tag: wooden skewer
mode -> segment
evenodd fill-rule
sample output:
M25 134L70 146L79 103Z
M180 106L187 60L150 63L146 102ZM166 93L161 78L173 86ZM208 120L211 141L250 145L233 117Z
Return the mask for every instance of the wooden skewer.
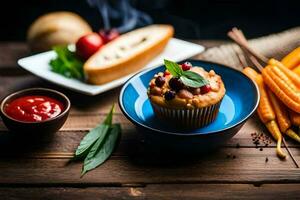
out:
M251 61L257 68L261 73L264 67L259 63L255 57L249 57L249 58Z
M265 57L265 56L254 51L249 45L247 40L242 31L238 29L235 27L228 33L229 37L235 41L240 46L245 50L250 53L250 57L254 56L255 57L259 60L265 63L265 64L267 63L269 59Z
M250 47L249 46L248 42L245 36L241 30L236 28L237 27L233 28L233 30L232 30L238 38L242 40L246 45L246 46ZM254 56L250 54L249 56L248 56L252 63L257 67L259 71L262 71L263 67ZM264 57L263 55L257 54L261 57ZM269 60L269 59L265 57L266 58L265 59Z
M262 71L263 67L256 59L257 58L253 57L250 53L250 55L248 55L248 57L252 63L258 70L258 71ZM243 68L247 67L249 66L245 58L245 56L241 56L238 52L235 51L236 57L238 58L240 63ZM247 54L247 51L244 51L244 54ZM244 50L243 47L242 50Z
M247 56L257 69L260 71L263 69L262 65L258 62L256 58L250 54L248 52L244 47L241 46L239 47L243 50L245 55L249 55ZM236 40L240 40L238 39L236 37L235 32L231 37L231 38L235 38L237 39L234 39L234 41ZM239 60L241 61L240 58Z
M266 63L268 62L268 58L260 54L259 54L252 49L248 44L247 40L245 40L244 41L242 32L238 29L237 28L233 28L231 32L230 30L228 33L228 36L233 40L240 46L250 53L252 55L263 62Z
M248 42L245 36L242 31L236 28L233 28L228 34L228 36L232 39L243 49L244 49L251 54L248 56L252 63L258 68L260 72L262 71L263 67L258 61L257 58L261 60L262 62L267 63L267 61L268 59L262 55L258 54L251 49L249 47ZM284 137L282 137L282 140L285 148L292 159L296 167L299 168L299 165L297 161L293 155L285 141ZM264 61L266 58L266 62ZM261 58L258 58L259 57Z
M282 138L282 141L288 153L292 159L297 169L298 167L299 169L299 165L297 161L294 157L292 153L288 147L288 145L287 145L285 140L283 136Z
M245 68L248 66L249 66L244 56L240 55L238 52L234 51L242 67Z

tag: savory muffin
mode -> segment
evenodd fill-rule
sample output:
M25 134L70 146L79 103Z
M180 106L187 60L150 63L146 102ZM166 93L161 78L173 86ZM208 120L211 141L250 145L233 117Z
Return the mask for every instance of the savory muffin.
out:
M154 78L150 81L148 91L148 96L155 113L160 118L171 122L174 124L188 128L198 128L206 125L212 122L217 116L221 102L225 94L225 88L221 77L212 70L208 72L201 67L191 65L191 63L187 62L181 65L167 60L164 61L167 69L165 72L160 72L154 76Z

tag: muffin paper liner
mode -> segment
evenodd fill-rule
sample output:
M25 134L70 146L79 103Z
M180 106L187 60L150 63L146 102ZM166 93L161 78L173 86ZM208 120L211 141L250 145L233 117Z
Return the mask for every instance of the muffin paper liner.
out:
M173 125L182 127L187 128L199 128L204 126L212 122L216 119L222 100L216 104L209 106L201 108L189 109L182 109L168 108L162 107L151 102L151 104L157 117L163 120L167 120L168 123Z

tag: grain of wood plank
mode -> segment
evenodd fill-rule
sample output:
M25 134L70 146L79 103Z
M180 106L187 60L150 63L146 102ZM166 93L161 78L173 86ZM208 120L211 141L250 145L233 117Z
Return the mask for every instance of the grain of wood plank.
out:
M92 128L101 120L95 119L94 123L89 117L84 118L89 120L78 120L84 122L82 123L77 122L81 125L85 123L89 125L84 127L75 123L70 125L70 120L72 120L74 116L70 116L65 126L67 128L62 128L62 130L54 134L50 137L43 137L38 140L37 144L31 145L31 147L28 151L40 152L47 153L64 152L69 153L73 152L76 147L85 134ZM251 135L252 132L259 130L259 127L256 128L256 119L251 118L240 131L237 135L223 145L223 147L229 147L236 148L238 144L238 148L250 147L254 148L256 147L253 143ZM132 144L136 143L142 139L143 134L138 132L133 124L132 124L121 115L115 115L116 122L120 122L123 130L122 141L126 141L127 143ZM14 137L10 137L10 132L9 134L0 119L0 130L3 130L0 133L0 149L4 149L13 144L18 143L19 139ZM288 141L289 146L294 147L299 147L299 144L293 141L289 140ZM274 141L268 146L273 148L275 145ZM6 155L5 151L0 154L1 155ZM257 147L263 146L264 148L264 144L261 144Z
M2 198L7 200L28 199L34 200L43 199L52 199L69 200L78 199L93 200L97 199L100 200L105 199L114 200L125 199L123 200L132 199L146 199L161 199L168 200L179 199L183 200L204 199L216 199L214 200L225 199L232 200L236 199L241 200L246 199L251 200L264 199L262 200L274 199L274 195L278 199L285 199L287 200L298 199L300 192L299 188L300 184L265 184L258 187L248 184L167 184L152 184L145 187L100 187L78 188L50 187L52 188L40 188L36 187L32 188L0 188L0 194Z
M291 160L281 161L277 158L273 149L266 149L261 152L256 149L250 148L235 149L233 148L222 148L218 152L212 153L206 156L197 156L190 159L179 159L179 157L166 157L150 155L140 153L134 146L127 149L122 149L121 153L127 153L130 155L119 155L115 154L105 163L95 170L80 178L80 172L82 163L68 163L68 159L35 159L21 158L17 159L13 158L1 158L0 163L0 185L13 184L27 184L25 185L38 184L64 185L73 184L88 184L92 185L125 184L140 183L144 184L151 183L300 183L300 169L295 169ZM292 148L297 159L300 159L300 151ZM228 155L236 155L235 158L226 156ZM269 160L266 164L265 160L266 156Z
M1 42L0 45L0 53L1 51L0 58L0 70L4 69L13 68L17 68L17 61L18 59L29 55L29 51L27 46L25 43L21 42Z
M21 89L30 87L33 85L37 85L39 82L38 78L35 77L31 75L27 75L25 76L0 76L0 99L13 92L17 91ZM1 71L3 70L1 69L0 69Z
M39 137L33 141L29 139L19 138L19 136L14 136L13 134L4 132L0 133L0 157L24 157L53 158L71 158L75 150L79 143L86 133L85 131L77 131L69 132L61 131L56 133L52 136L46 137ZM151 153L159 150L154 151L149 148L148 152L146 150L148 146L145 146L144 138L143 138L141 133L133 132L129 129L123 129L123 135L119 145L114 155L129 155L146 153ZM245 148L247 149L250 148L254 149L257 153L260 153L260 147L255 148L252 142L251 138L244 138L239 136L249 133L239 133L237 136L223 145L222 144L222 148L230 148L238 150L236 151L237 156L240 152L239 150ZM275 151L275 143L272 143L269 147L268 154L273 155ZM289 147L300 147L293 143ZM238 149L237 147L236 142L240 143ZM13 148L9 151L6 150L9 149L13 146ZM153 146L154 149L158 149L158 147L154 148L155 144ZM261 150L268 149L263 146L264 148ZM298 152L300 150L294 149Z
M59 153L66 153L69 155L73 152L83 137L86 133L86 131L62 131L55 133L52 137L46 138L48 137L37 139L35 143L26 144L23 139L16 139L13 137L9 137L10 133L2 132L0 135L0 151L1 149L0 157L5 157L10 155L14 155L20 151L24 153L32 153L40 155L46 154ZM265 148L263 145L257 147L253 144L249 133L239 132L236 136L224 144L222 147L235 148L252 148L259 151L261 146ZM120 146L120 150L124 148L128 145L129 146L135 146L139 144L143 139L142 134L130 129L123 129L123 134ZM289 147L299 147L299 145L292 141L289 141ZM274 149L276 143L272 142L268 147L269 148ZM10 151L4 151L11 146L15 146L15 148ZM248 135L250 137L244 137Z

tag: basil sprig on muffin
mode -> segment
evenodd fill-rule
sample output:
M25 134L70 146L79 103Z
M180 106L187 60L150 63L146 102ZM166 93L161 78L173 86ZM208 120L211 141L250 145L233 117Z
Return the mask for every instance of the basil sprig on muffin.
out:
M174 62L164 59L164 63L167 69L173 76L178 78L181 80L184 85L195 88L204 86L209 84L209 82L200 75L192 71L190 71L188 70L192 67L190 63L183 63L181 68L176 62Z

